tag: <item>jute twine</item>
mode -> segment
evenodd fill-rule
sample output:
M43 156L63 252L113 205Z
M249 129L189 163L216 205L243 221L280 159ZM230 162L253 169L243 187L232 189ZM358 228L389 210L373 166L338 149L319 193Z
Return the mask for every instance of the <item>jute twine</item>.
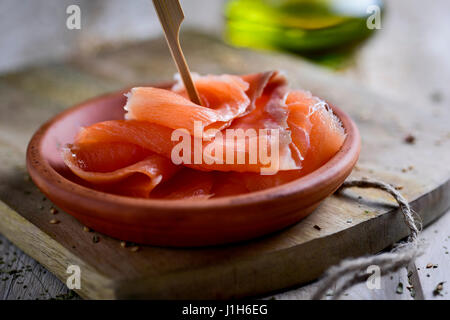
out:
M381 276L394 272L407 265L414 259L422 254L424 250L423 244L419 243L418 236L422 227L420 217L413 212L408 202L395 188L388 184L383 182L372 180L353 180L344 182L339 191L344 189L353 187L364 188L373 188L382 190L392 195L398 204L402 212L404 221L409 229L410 233L406 241L395 245L391 252L384 253L372 256L367 256L354 259L348 259L341 261L339 265L334 266L327 270L324 277L319 284L319 288L311 299L321 299L340 279L342 283L333 292L333 299L338 299L344 291L356 284L365 281L371 275L367 273L367 268L372 265L377 265L380 269Z

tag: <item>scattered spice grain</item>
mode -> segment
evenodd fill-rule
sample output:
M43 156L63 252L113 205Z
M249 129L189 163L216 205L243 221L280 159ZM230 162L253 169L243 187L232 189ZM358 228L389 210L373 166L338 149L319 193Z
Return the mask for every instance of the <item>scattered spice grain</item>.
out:
M396 289L396 293L399 294L403 294L403 283L401 282L399 282Z
M409 135L405 136L404 141L406 144L414 144L416 140L416 137L411 134L407 134Z
M441 295L443 294L441 293L443 289L444 282L440 282L435 288L433 291L433 294L434 296Z

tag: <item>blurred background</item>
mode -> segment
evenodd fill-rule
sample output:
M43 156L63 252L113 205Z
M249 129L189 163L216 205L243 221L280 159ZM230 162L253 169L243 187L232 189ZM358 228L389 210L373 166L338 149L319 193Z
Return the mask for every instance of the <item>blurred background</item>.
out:
M440 102L447 98L450 79L450 65L448 57L450 46L450 2L446 0L435 0L426 2L419 0L400 0L390 1L370 0L181 0L186 18L182 26L183 30L195 28L221 37L235 45L271 50L275 49L299 54L331 69L357 79L370 88L398 100L404 100L413 97L417 103ZM161 28L150 0L0 0L0 73L16 70L30 65L69 58L76 55L88 54L105 45L120 45L126 42L140 41L161 36ZM77 4L81 10L81 30L70 30L66 28L67 6ZM366 27L367 9L372 5L377 5L382 9L380 30L371 30Z

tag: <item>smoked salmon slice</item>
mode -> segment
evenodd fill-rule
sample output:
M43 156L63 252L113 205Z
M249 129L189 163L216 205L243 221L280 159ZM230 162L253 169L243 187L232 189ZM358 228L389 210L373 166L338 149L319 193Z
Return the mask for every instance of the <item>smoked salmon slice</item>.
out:
M284 77L275 72L271 72L260 75L251 76L252 82L244 88L251 88L251 97L256 107L245 116L235 119L230 128L239 134L239 130L255 129L254 137L240 136L232 136L232 140L226 134L219 136L206 135L211 139L205 141L199 140L187 129L183 127L179 138L188 138L189 144L184 150L190 149L188 157L180 164L203 171L212 171L261 172L261 168L265 168L270 166L262 162L250 161L250 145L256 145L265 138L269 149L271 139L279 138L279 157L274 157L272 165L276 170L292 170L301 168L299 156L294 148L288 132L287 119L288 110L284 104L284 110L280 110L286 91L286 81ZM93 143L105 143L118 142L136 145L167 157L172 158L179 140L172 141L173 128L167 126L163 126L159 123L155 123L153 119L145 117L129 120L104 121L82 129L74 141L79 145ZM258 129L279 129L279 135L275 136L265 133L266 137L260 137ZM203 160L200 164L195 161L196 144L198 144ZM234 154L235 161L231 164L227 163L228 154ZM189 111L191 102L187 100L185 108ZM222 150L219 156L217 150ZM243 159L240 164L238 159ZM188 127L193 126L193 122ZM270 154L271 150L266 151Z
M125 119L100 122L80 130L73 143L62 150L65 163L73 173L99 190L130 196L161 199L185 199L196 200L233 195L262 190L286 183L314 171L330 159L341 147L345 139L345 133L339 120L324 101L304 91L288 91L286 77L276 71L241 76L225 75L194 76L194 81L203 105L196 105L187 99L187 94L181 82L177 82L170 90L148 87L134 87L128 95ZM265 150L266 161L259 157L254 158L254 153L262 155ZM201 122L200 129L195 123Z
M105 173L117 170L133 164L153 154L153 152L133 144L123 143L116 141L111 142L101 143L89 143L73 145L68 145L63 151L65 156L69 155L69 150L72 157L71 162L76 161L77 168L87 171Z
M128 95L128 100L124 110L127 110L126 119L130 119L147 121L174 129L185 128L190 134L195 135L194 128L194 122L199 121L202 125L202 130L215 129L220 130L228 126L230 121L245 113L251 102L245 91L249 88L249 84L237 76L226 75L216 76L212 75L195 79L195 84L204 106L197 105L188 100L184 89L178 85L174 85L173 91L163 89L148 87L141 87L133 88Z
M215 180L215 176L209 172L201 172L188 168L184 168L179 171L168 181L159 185L151 194L151 198L177 199L194 200L207 199L215 195L212 190Z

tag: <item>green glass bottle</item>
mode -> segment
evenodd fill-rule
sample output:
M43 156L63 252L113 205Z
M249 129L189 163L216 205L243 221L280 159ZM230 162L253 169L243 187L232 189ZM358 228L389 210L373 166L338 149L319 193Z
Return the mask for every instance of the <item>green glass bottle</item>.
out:
M383 0L230 0L226 5L225 13L227 22L225 38L233 45L247 47L284 50L301 54L314 59L327 61L348 52L352 48L373 33L374 29L368 28L367 20L371 15L371 8L383 9Z

